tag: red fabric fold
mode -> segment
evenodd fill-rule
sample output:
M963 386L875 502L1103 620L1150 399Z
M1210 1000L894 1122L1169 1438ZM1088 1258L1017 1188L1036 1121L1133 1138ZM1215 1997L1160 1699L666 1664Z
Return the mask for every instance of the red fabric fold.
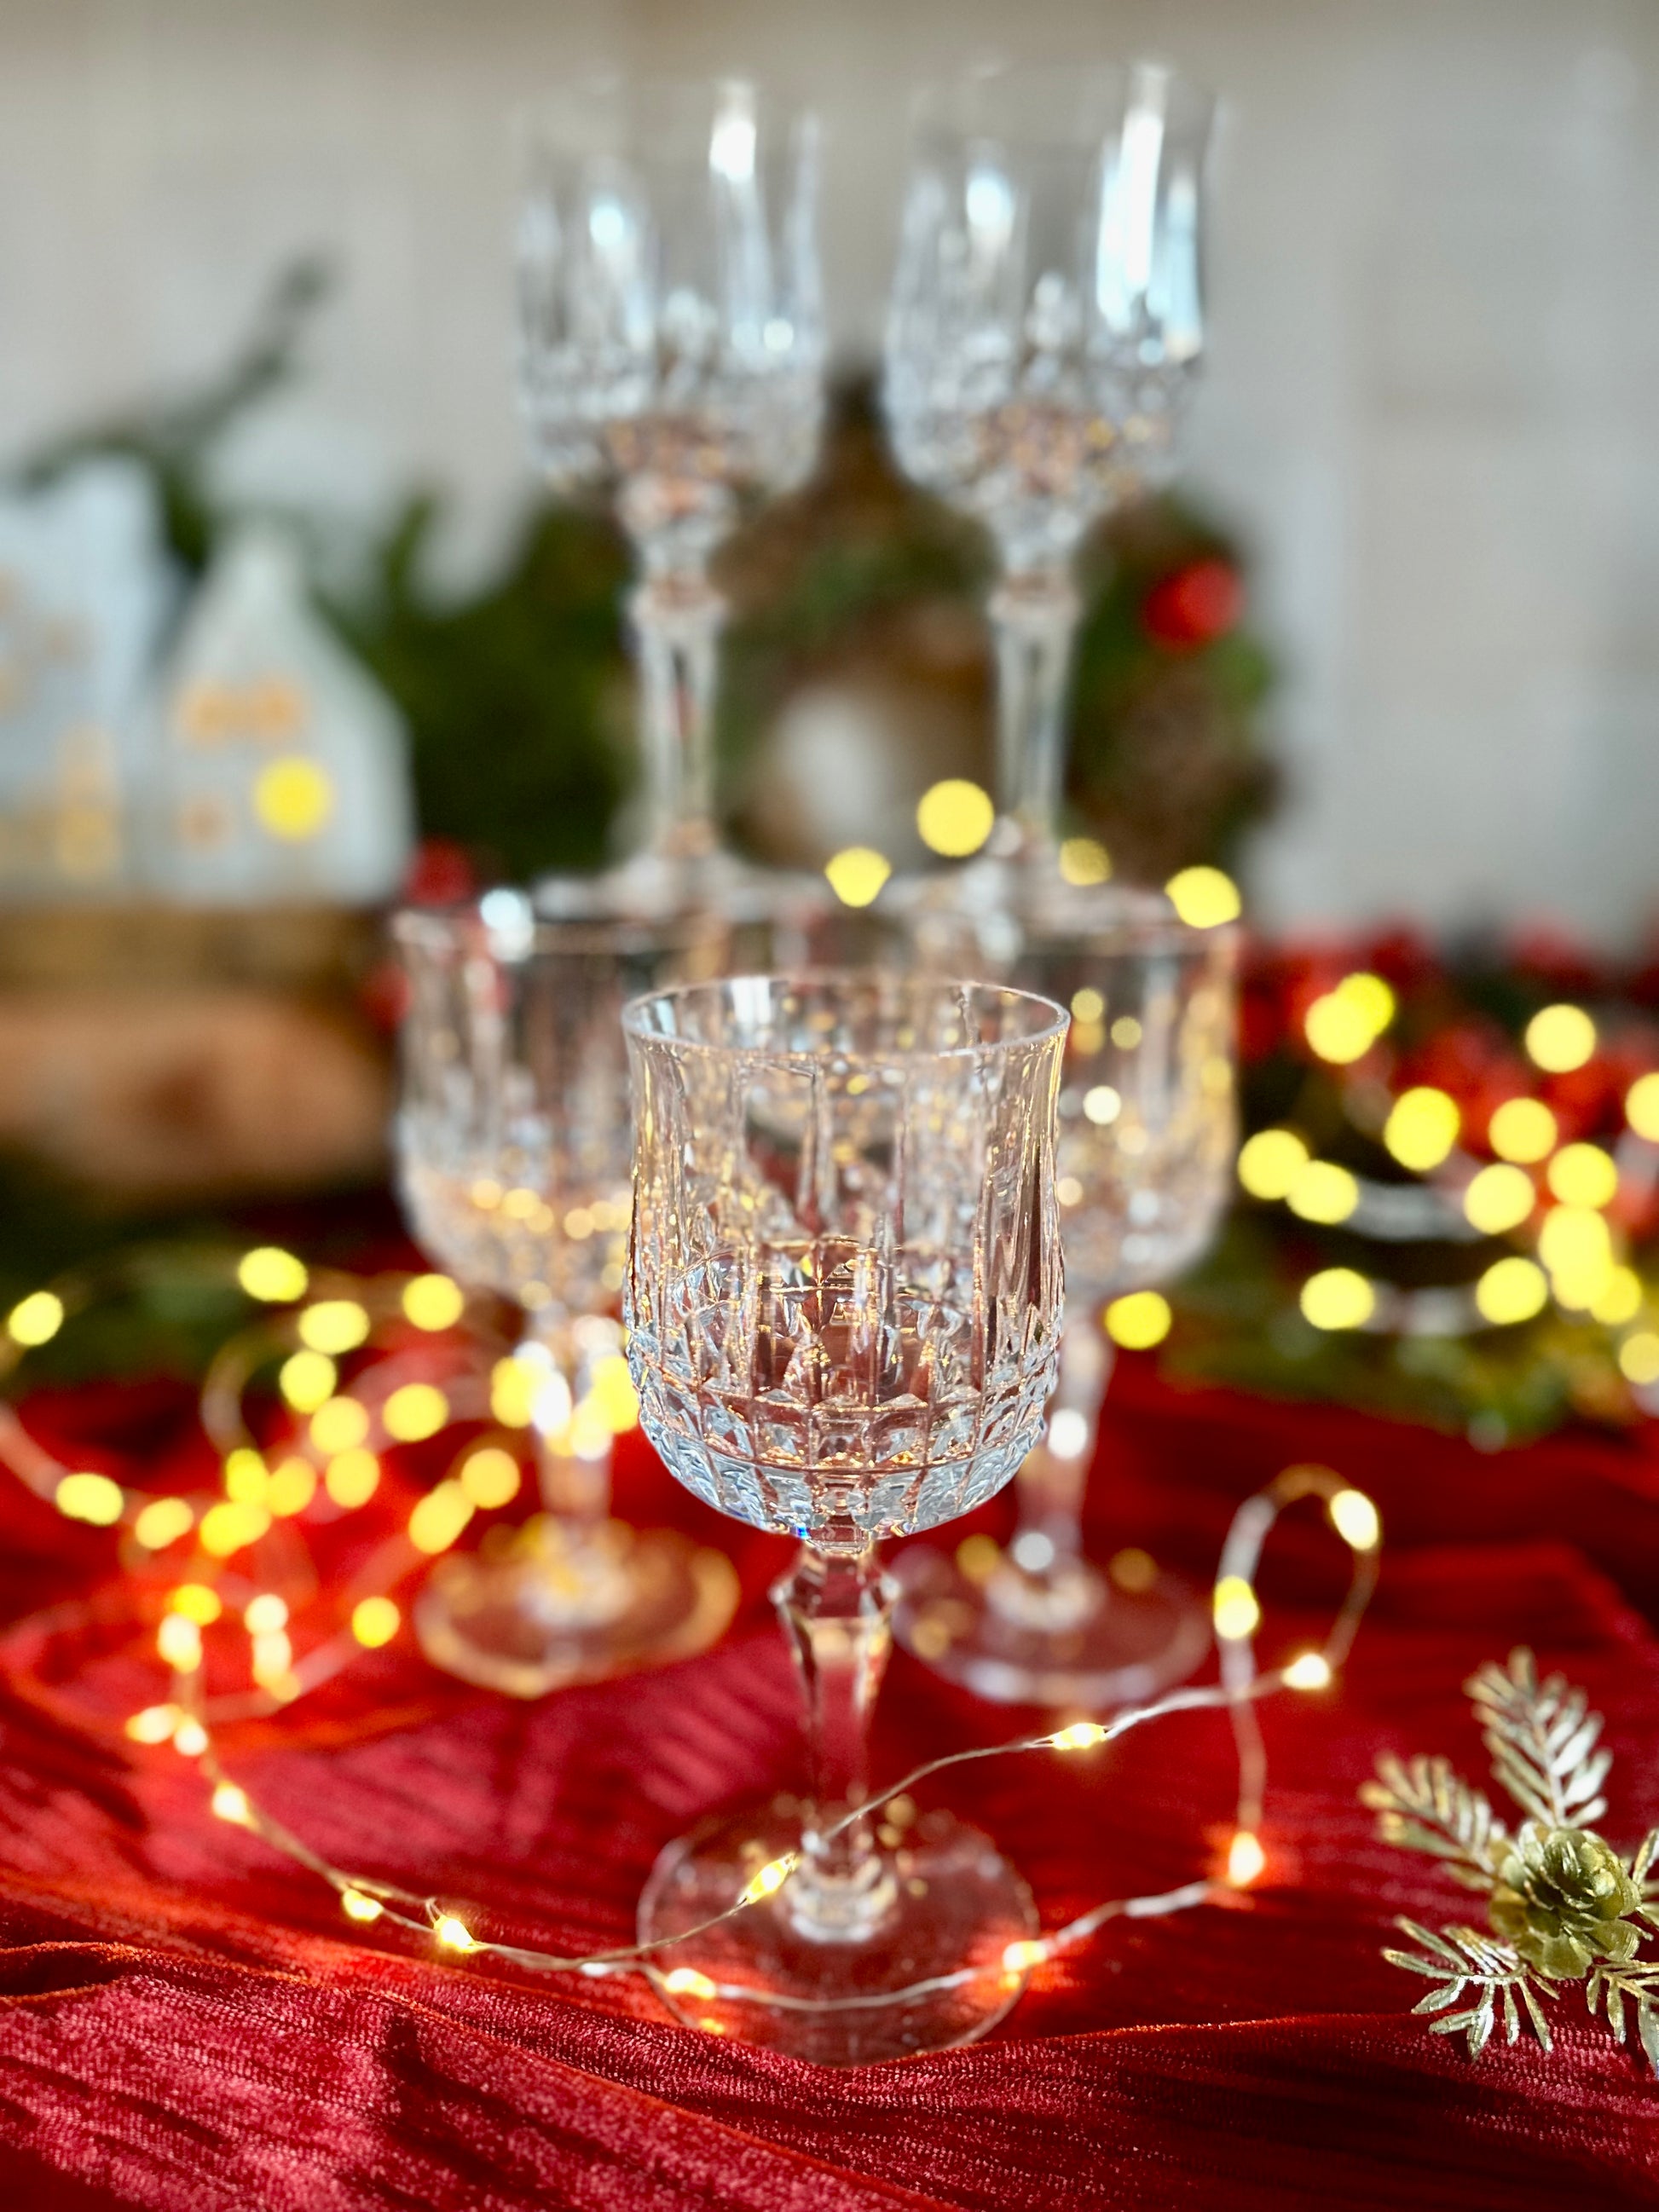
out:
M1524 1639L1591 1692L1616 1754L1606 1832L1626 1843L1659 1816L1659 1456L1650 1441L1571 1435L1497 1455L1403 1425L1170 1387L1129 1359L1115 1378L1092 1499L1098 1551L1132 1539L1205 1581L1238 1499L1297 1460L1329 1464L1377 1498L1387 1531L1378 1600L1338 1687L1263 1709L1271 1771L1263 1881L1234 1905L1108 1928L1086 1948L1043 1968L1004 2028L981 2046L854 2074L826 2074L672 2025L644 1986L442 1964L392 1931L349 1931L324 1885L209 1814L200 1774L175 1753L125 1744L118 1721L163 1688L107 1540L0 1483L0 1607L14 1620L56 1599L98 1594L101 1620L0 1636L0 2161L7 2206L222 2208L583 2206L599 2212L895 2208L1547 2206L1659 2202L1659 2090L1566 1991L1552 2059L1527 2041L1473 2063L1408 2014L1419 1987L1380 1959L1393 1914L1467 1918L1472 1902L1424 1862L1378 1845L1354 1793L1380 1750L1445 1752L1474 1780L1486 1764L1460 1689L1471 1668ZM781 1548L702 1513L640 1447L624 1455L620 1504L636 1522L671 1520L734 1551L747 1595L721 1648L662 1673L515 1706L431 1676L402 1641L280 1720L227 1733L226 1764L276 1814L334 1859L452 1898L493 1933L550 1948L623 1941L654 1852L704 1811L799 1779L795 1692L763 1597ZM986 1826L1028 1874L1048 1926L1107 1896L1183 1881L1214 1864L1230 1829L1235 1771L1224 1721L1193 1715L1088 1757L994 1760L944 1778L935 1794ZM897 1658L877 1729L879 1770L1018 1733L1028 1715L985 1706ZM1310 1508L1283 1522L1263 1574L1265 1659L1316 1640L1345 1585L1346 1559ZM140 1470L182 1448L147 1396L125 1429L107 1397L90 1392L40 1411L58 1436L83 1419L112 1465L132 1438ZM372 1542L373 1515L333 1540Z

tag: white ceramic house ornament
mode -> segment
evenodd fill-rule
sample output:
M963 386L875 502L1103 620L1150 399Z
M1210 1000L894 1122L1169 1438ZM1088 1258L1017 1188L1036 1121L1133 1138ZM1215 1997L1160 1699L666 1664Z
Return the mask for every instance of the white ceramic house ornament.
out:
M143 780L147 701L162 633L178 590L161 543L153 491L143 471L131 462L102 459L77 465L45 491L0 497L0 903L108 898L130 890L137 868L131 798Z
M161 770L150 839L149 874L160 895L192 904L374 904L394 894L405 872L414 829L405 732L396 708L311 607L296 548L284 533L264 524L241 529L214 564L190 613L162 694L157 743Z

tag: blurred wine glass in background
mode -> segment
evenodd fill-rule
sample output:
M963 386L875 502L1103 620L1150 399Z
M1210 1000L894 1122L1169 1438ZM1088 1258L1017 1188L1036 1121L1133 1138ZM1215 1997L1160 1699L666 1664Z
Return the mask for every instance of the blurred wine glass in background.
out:
M988 69L925 94L918 104L885 340L884 404L895 453L908 475L986 526L994 546L999 578L988 604L998 660L998 819L982 860L957 880L955 895L984 905L1007 902L1010 874L1053 875L1058 864L1065 693L1080 605L1071 568L1079 541L1104 513L1166 477L1203 345L1200 260L1203 170L1212 109L1208 98L1168 68L1142 62L1118 69Z
M786 111L745 82L603 81L573 83L529 112L523 126L526 179L517 240L520 395L535 455L546 483L561 495L595 491L610 497L634 550L639 577L628 603L640 673L646 813L641 848L609 879L612 902L651 912L727 891L741 871L721 852L714 814L710 726L724 605L708 574L711 555L750 506L802 482L816 457L822 411L824 335L817 237L817 132L811 114Z
M1183 924L1161 895L1079 890L1055 883L1052 912L1008 945L1002 915L985 964L1067 1006L1072 1016L1059 1103L1057 1188L1066 1267L1066 1319L1060 1377L1045 1436L1019 1470L1018 1529L1005 1554L979 1539L966 1564L930 1547L912 1547L894 1565L904 1594L895 1623L901 1641L939 1672L996 1699L1097 1710L1148 1696L1191 1671L1209 1647L1209 1613L1198 1595L1129 1546L1109 1578L1084 1556L1082 1510L1113 1353L1100 1322L1103 1303L1170 1281L1198 1257L1213 1233L1228 1196L1237 1130L1235 1091L1237 933Z
M469 1284L495 1291L523 1310L523 1340L495 1372L491 1410L533 1433L543 1510L504 1553L453 1556L434 1571L414 1609L415 1626L429 1659L466 1679L525 1696L699 1650L723 1630L737 1596L730 1564L671 1531L635 1532L611 1516L610 1473L616 1392L630 1395L617 1319L629 1209L630 1139L622 1006L640 991L720 965L724 935L708 916L538 918L523 893L501 888L457 910L405 910L392 925L408 985L396 1143L400 1187L410 1222L424 1250Z

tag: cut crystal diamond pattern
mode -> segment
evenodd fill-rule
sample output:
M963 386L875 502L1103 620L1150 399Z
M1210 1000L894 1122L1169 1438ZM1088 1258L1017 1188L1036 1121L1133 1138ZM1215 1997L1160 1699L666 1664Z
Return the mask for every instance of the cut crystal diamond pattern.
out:
M639 1143L626 1310L643 1425L680 1480L733 1516L842 1550L955 1517L1006 1482L1038 1437L1054 1369L1061 1285L1053 1188L1054 1100L1062 1031L1050 1008L1018 994L868 977L791 984L749 978L646 1002L629 1016Z

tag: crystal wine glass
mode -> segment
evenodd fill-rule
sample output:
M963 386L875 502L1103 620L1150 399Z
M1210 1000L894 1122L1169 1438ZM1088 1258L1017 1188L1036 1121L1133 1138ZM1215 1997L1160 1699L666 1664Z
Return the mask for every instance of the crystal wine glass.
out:
M1226 1200L1236 1146L1235 1060L1237 932L1184 925L1160 895L1082 891L1055 881L1052 893L994 922L1014 937L999 946L1012 979L1069 1006L1072 1016L1059 1106L1057 1188L1066 1270L1066 1306L1060 1377L1045 1437L1019 1471L1018 1530L1007 1552L984 1573L929 1547L912 1547L894 1565L904 1594L896 1618L899 1639L941 1674L993 1698L1094 1711L1148 1697L1190 1672L1209 1647L1209 1614L1194 1594L1133 1551L1110 1579L1082 1556L1081 1511L1112 1355L1099 1319L1105 1301L1176 1277L1206 1245Z
M611 1315L620 1289L629 1205L630 1133L621 1008L636 993L686 974L720 972L724 937L708 917L537 919L521 892L498 889L459 910L405 910L392 927L408 983L397 1151L404 1208L425 1250L465 1280L513 1300L526 1318L510 1381L530 1417L544 1509L503 1554L453 1556L434 1571L415 1608L415 1626L429 1659L464 1678L525 1697L702 1650L726 1626L738 1593L728 1561L670 1531L635 1532L610 1516L611 1425L582 1412L621 1353L622 1330Z
M1049 1002L1016 991L866 974L741 979L644 1000L625 1016L635 1090L636 1154L626 1311L645 1431L680 1481L727 1514L801 1540L797 1564L772 1593L806 1695L813 1798L711 1823L663 1852L641 1901L641 1940L665 1943L732 1907L762 1869L799 1851L797 1869L776 1893L674 1946L667 1989L695 1991L687 2018L823 2063L856 2063L971 2039L1002 2015L1020 1986L1002 1958L1034 1925L1029 1891L984 1836L934 1813L889 1849L855 1814L866 1797L866 1723L889 1650L893 1587L875 1558L878 1540L964 1514L1009 1480L1036 1440L1055 1367L1062 1295L1054 1187L1054 1095L1066 1018Z
M982 861L966 872L958 896L994 901L1009 871L1052 873L1064 766L1062 710L1079 605L1070 572L1079 540L1101 515L1166 473L1203 344L1200 257L1202 176L1212 113L1210 100L1167 68L1141 62L1124 68L984 70L920 101L885 342L884 406L898 462L915 480L983 522L994 541L1000 579L989 603L998 665L998 818Z
M546 482L562 495L596 489L611 496L634 549L640 577L629 603L642 687L647 820L642 850L611 880L617 902L653 910L726 884L736 866L720 854L714 816L710 725L723 602L709 578L710 556L748 505L801 482L815 459L822 411L824 340L817 240L817 131L811 115L782 112L749 83L605 80L574 84L535 107L524 125L528 175L517 242L521 402Z

